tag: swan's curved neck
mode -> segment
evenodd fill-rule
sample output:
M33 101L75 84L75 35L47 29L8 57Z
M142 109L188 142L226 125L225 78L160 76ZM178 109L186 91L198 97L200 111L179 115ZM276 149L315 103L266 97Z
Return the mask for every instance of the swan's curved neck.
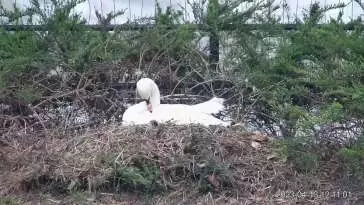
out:
M152 103L152 107L155 108L159 106L160 104L160 92L158 87L153 81L152 86L150 97L150 100L149 98L151 105Z
M159 89L157 85L152 79L148 78L142 78L137 82L136 89L137 92L142 99L147 100L150 102L152 109L153 109L159 106L160 104L160 93Z

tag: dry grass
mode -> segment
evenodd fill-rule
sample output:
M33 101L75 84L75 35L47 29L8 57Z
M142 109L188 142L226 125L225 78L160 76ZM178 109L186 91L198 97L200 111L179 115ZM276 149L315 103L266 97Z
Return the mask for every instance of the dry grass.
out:
M142 127L123 127L119 125L109 125L101 128L89 130L82 134L60 134L55 131L44 133L21 133L6 139L0 137L0 196L21 197L26 204L38 204L40 199L35 193L47 194L42 204L90 204L91 201L77 202L71 197L72 193L84 190L96 198L92 203L105 204L145 204L147 200L140 196L149 196L149 202L153 204L332 204L336 201L341 204L355 200L361 195L352 191L347 200L342 197L319 197L312 192L324 194L324 190L331 195L335 192L346 191L335 182L340 163L332 161L322 163L320 174L298 174L275 153L271 145L271 138L258 133L248 133L233 128L161 125ZM306 192L306 197L292 197L292 193L299 193ZM129 197L121 197L121 193ZM140 173L146 176L140 178ZM131 186L130 181L136 183Z

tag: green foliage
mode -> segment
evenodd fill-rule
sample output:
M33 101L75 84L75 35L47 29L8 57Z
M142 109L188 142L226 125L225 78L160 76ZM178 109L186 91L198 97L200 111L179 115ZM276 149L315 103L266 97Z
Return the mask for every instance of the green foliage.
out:
M305 173L314 172L318 168L319 158L314 149L312 141L307 138L302 137L302 138L296 137L298 138L290 138L278 140L274 145L276 148L280 158L285 161L293 165L293 166L297 171Z
M296 129L297 117L305 112L313 108L318 110L325 109L329 105L333 109L343 109L337 116L332 113L330 121L326 116L325 121L336 122L346 119L357 118L364 116L363 99L363 94L364 84L363 77L364 69L363 65L364 61L363 50L362 32L358 29L351 32L346 32L340 18L336 20L331 19L330 23L324 26L316 26L321 19L322 13L330 9L328 8L320 8L318 4L313 4L311 8L305 15L303 24L299 26L297 31L287 33L288 40L280 42L277 56L271 60L269 64L258 64L249 70L252 81L256 86L262 90L262 103L266 108L267 115L272 116L273 119L279 119L285 121L287 126L287 130ZM312 120L312 124L318 123L319 119L308 117ZM290 136L295 133L288 132ZM323 117L324 113L321 114L319 118ZM338 6L332 6L333 9Z
M19 32L11 33L4 31L0 31L0 38L2 39L0 42L0 79L2 83L2 86L6 86L6 82L8 81L8 75L11 74L15 75L20 74L23 72L28 72L46 61L45 57L44 57L47 50L46 45L41 41L40 36L33 32Z
M319 113L315 114L305 111L301 107L292 105L288 105L282 110L285 111L285 119L290 119L287 121L288 127L292 128L286 133L290 137L281 140L277 147L278 147L279 153L291 163L292 163L297 170L303 172L309 172L313 171L317 168L318 162L320 159L320 154L317 149L315 142L317 140L315 137L315 126L323 125L329 123L338 121L342 119L343 113L343 106L338 103L333 103L326 107L321 109Z
M346 167L348 174L360 180L361 183L364 187L364 136L362 136L356 144L352 146L347 148L342 148L341 153L345 160Z
M69 1L55 0L49 1L47 7L41 6L39 0L32 0L29 8L19 16L11 12L4 13L8 16L16 16L20 17L26 15L32 16L36 15L40 17L39 23L45 25L47 31L38 32L32 31L16 31L15 33L1 32L1 38L6 40L0 43L1 48L0 58L4 61L1 63L9 67L2 69L11 72L18 70L23 71L30 66L37 68L45 68L49 69L53 68L57 65L61 64L70 69L82 70L87 68L88 63L94 60L109 60L116 57L115 54L119 52L118 57L123 53L128 53L122 50L123 46L122 39L118 39L112 35L105 35L101 32L91 31L85 27L86 20L82 18L80 14L74 13L73 10L78 4L85 2L85 0L73 0ZM106 20L111 21L111 19L123 14L123 12L119 12L107 16ZM43 67L45 63L48 67Z
M153 28L139 31L131 34L128 50L129 51L127 57L133 57L142 58L143 61L150 62L173 65L173 69L169 70L178 74L177 72L186 73L188 67L192 64L198 64L201 60L196 54L195 46L193 41L196 35L193 31L194 27L193 25L183 22L183 14L182 10L176 10L168 7L163 11L161 7L157 4L155 19L155 25Z
M48 32L46 34L44 40L47 41L51 49L57 52L57 59L61 59L61 63L66 64L68 68L79 70L86 69L89 62L93 60L108 60L112 57L114 52L120 51L120 49L114 50L108 47L117 40L111 35L104 35L100 32L91 31L85 27L86 20L82 18L80 14L72 13L73 8L86 0L58 1L52 1L54 9L51 11L45 11L40 9L38 0L33 0L33 5L31 8L38 15L42 16L42 20L41 23L47 25ZM106 19L100 19L100 20L110 21L119 15L123 15L123 12L118 12L114 15L109 14ZM49 16L46 14L48 13L52 14ZM100 15L99 18L103 18Z
M79 202L86 202L87 200L87 193L83 191L72 191L70 194L71 197L74 201Z
M193 173L199 177L199 181L198 188L201 193L206 193L211 192L221 187L214 187L211 182L212 181L208 181L208 177L211 176L215 177L217 182L219 182L220 186L226 186L230 184L231 184L230 179L228 173L228 169L220 164L219 164L214 161L209 161L203 168L199 170L195 170Z
M146 194L152 194L155 192L161 191L163 188L159 181L160 175L159 168L154 166L149 165L147 164L139 163L134 166L124 167L117 165L114 168L115 175L113 180L116 182L116 185L119 190L123 189L140 191Z
M31 104L36 101L40 99L41 97L41 93L36 89L29 87L24 87L26 88L21 88L15 91L15 96L23 102L27 104Z
M8 94L17 98L25 103L32 103L37 101L41 96L42 91L29 84L35 83L29 79L29 73L37 73L37 71L48 71L59 66L64 69L69 70L83 71L89 68L89 63L96 60L101 61L119 59L125 57L127 53L125 40L115 35L111 35L105 32L93 31L85 27L86 20L81 17L81 15L74 12L74 8L79 4L85 2L85 0L73 0L69 1L55 0L43 2L46 5L41 5L39 0L32 0L30 6L23 11L17 8L13 11L7 11L0 7L0 15L8 17L9 23L16 24L21 24L21 18L27 16L30 24L41 24L45 26L46 31L26 31L18 30L11 32L0 30L0 77L1 87L6 89L10 81L13 87L18 84L19 90L9 90ZM115 14L111 13L105 18L100 19L105 23L115 17L123 14L123 12L116 12ZM39 17L37 22L33 22L33 16Z
M17 201L17 200L5 197L1 197L0 200L0 205L17 205L20 203L18 202Z
M274 26L270 27L268 26L258 30L249 29L244 25L251 23L275 25L280 20L272 14L280 7L273 5L274 1L259 1L255 3L250 7L242 11L236 11L239 7L241 3L248 3L253 1L241 0L237 0L233 1L227 1L226 5L221 9L223 14L219 19L220 28L232 28L231 32L227 32L228 35L233 35L235 41L233 45L229 45L231 50L228 55L229 58L225 60L229 67L233 69L235 79L233 78L234 81L240 81L245 78L250 78L255 85L255 78L252 77L259 75L257 71L262 71L270 66L272 62L269 55L270 50L274 48L275 44L270 39L270 37L275 36L284 37L283 30L279 29L273 29ZM262 72L262 76L266 76L266 72Z
M293 139L288 139L286 143L287 151L288 157L287 155L287 160L292 163L297 171L302 172L311 172L316 170L318 166L319 157L314 151L312 146L312 142L308 142L303 138L295 138Z
M161 7L157 3L156 26L152 29L141 32L141 35L139 36L135 46L135 51L132 53L139 55L141 51L146 53L145 56L152 55L159 56L166 56L171 59L176 61L180 60L186 56L191 50L192 46L191 42L194 36L193 32L191 32L191 26L188 24L182 24L183 11L179 10L175 10L170 7L167 7L165 12L163 12Z
M206 23L209 27L215 31L216 31L220 28L218 28L219 18L221 14L220 13L220 8L219 1L217 0L210 0L208 4L208 7L206 17Z
M332 103L332 104L327 106L327 107L321 109L319 114L306 113L303 117L305 118L296 124L296 129L298 130L302 130L306 133L310 131L313 132L315 124L316 125L321 125L329 123L337 122L343 119L343 107L341 104L337 103Z

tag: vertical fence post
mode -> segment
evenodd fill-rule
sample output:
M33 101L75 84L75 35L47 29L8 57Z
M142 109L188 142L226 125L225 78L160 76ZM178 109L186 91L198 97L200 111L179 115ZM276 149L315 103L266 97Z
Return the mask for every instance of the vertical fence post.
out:
M210 38L209 41L209 52L210 50L209 57L209 70L212 71L217 71L219 59L219 33L218 23L219 19L220 7L218 0L210 0L208 4L207 17L207 21L206 21L208 28Z
M218 69L219 57L219 37L217 31L212 31L214 30L210 31L209 46L210 53L209 54L209 70L211 71L215 71Z

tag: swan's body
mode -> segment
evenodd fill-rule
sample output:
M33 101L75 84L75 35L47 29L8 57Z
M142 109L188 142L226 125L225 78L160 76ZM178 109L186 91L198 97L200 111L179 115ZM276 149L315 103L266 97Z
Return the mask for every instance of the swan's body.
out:
M150 121L155 120L160 123L165 123L169 122L180 125L187 124L200 124L205 126L216 125L228 126L230 123L221 120L211 115L224 110L224 104L223 106L224 99L215 97L205 102L196 105L174 104L160 104L160 94L158 86L156 85L154 81L148 78L143 78L137 82L137 92L140 97L150 102L149 104L144 101L132 106L126 110L123 116L123 123L128 125L133 124L148 124Z

